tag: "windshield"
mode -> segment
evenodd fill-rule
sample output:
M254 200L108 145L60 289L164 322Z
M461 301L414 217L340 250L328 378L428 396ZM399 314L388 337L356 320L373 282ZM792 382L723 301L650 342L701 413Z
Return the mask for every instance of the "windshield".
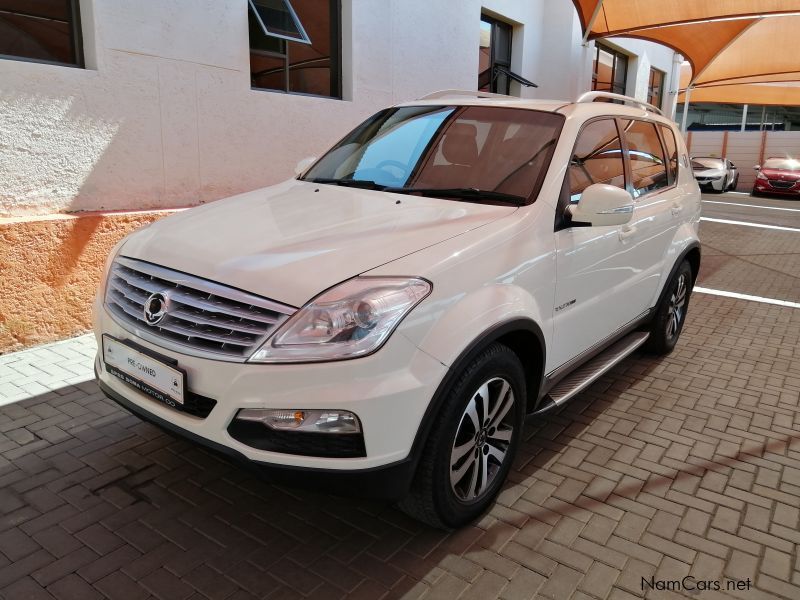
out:
M692 167L694 170L717 169L723 169L724 167L723 160L715 158L696 157L692 159Z
M359 126L332 149L305 174L303 180L406 193L414 193L473 201L526 203L535 197L553 153L564 118L560 114L524 109L478 106L412 106L387 109L380 112Z
M800 171L800 161L788 158L784 159L782 158L769 158L763 163L762 168L795 171Z

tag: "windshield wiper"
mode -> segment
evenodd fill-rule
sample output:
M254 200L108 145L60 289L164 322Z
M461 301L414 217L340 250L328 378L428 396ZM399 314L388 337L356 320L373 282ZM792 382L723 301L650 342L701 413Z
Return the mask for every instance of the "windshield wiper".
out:
M332 178L313 178L313 179L304 180L315 183L339 185L340 186L377 190L384 190L387 186L379 184L374 181L370 180L340 179Z
M469 201L473 201L492 200L510 203L519 206L524 205L527 199L521 196L488 190L483 190L476 188L425 188L403 187L395 188L387 187L382 191L394 193L417 194L429 197L452 198L457 198Z

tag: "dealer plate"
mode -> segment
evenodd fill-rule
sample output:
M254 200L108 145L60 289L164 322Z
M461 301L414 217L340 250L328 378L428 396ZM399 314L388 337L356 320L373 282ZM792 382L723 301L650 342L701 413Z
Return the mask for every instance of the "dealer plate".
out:
M103 359L108 372L144 394L171 406L184 405L185 376L184 372L140 351L133 347L104 333L103 338Z

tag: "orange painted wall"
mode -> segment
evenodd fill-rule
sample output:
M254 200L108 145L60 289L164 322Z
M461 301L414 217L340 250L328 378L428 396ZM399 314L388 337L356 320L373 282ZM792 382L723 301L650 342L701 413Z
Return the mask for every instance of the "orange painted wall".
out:
M124 235L159 218L166 216L173 211L142 211L144 212L90 213L78 215L52 215L43 217L0 219L0 354L28 346L56 340L86 332L91 327L91 306L106 258L113 247Z

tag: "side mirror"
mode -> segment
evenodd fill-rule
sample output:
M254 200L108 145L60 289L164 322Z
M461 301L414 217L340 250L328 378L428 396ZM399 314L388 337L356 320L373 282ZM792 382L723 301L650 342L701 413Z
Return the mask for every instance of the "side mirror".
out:
M760 165L755 165L754 168L755 171L760 171L761 167Z
M567 208L573 222L587 223L593 226L612 226L626 224L632 219L634 205L632 196L625 190L618 187L606 184L593 184L584 190L578 203Z
M296 166L294 171L296 176L299 176L306 172L316 161L318 157L311 156L303 159L298 162Z

